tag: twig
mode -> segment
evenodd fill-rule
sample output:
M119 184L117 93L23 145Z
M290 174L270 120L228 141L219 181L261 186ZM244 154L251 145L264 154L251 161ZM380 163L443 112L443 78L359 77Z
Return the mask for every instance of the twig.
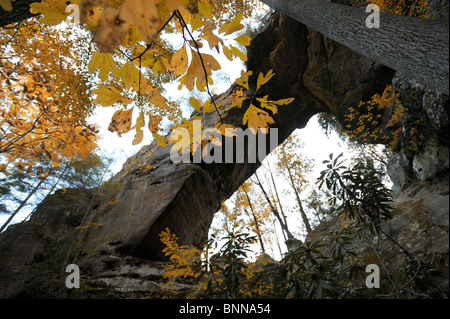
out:
M210 91L208 80L208 74L202 58L201 55L198 45L189 29L188 28L186 23L183 18L181 14L178 10L176 10L177 14L177 17L182 25L183 29L187 29L186 30L194 43L196 48L197 53L198 53L203 70L205 75L205 79L207 92L212 101L221 123L223 123L223 120L217 106L213 97Z

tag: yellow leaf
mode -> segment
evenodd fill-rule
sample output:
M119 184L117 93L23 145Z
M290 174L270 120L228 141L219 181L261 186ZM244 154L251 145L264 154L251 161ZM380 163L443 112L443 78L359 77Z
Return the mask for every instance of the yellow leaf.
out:
M198 100L196 98L192 97L191 96L190 101L191 106L193 106L196 111L200 112L201 110L200 104Z
M153 104L163 109L169 109L167 105L167 102L165 98L161 95L159 91L154 91L150 99Z
M104 106L110 106L115 103L121 102L124 104L128 104L132 102L133 100L127 98L121 95L119 91L113 87L111 86L101 86L97 89L92 91L92 93L97 95L97 97L95 101L94 99L94 103L98 103Z
M139 83L140 73L138 69L134 66L134 64L129 63L125 63L119 71L119 74L123 83L124 83L126 88L129 89L133 87L135 91L139 91Z
M248 121L249 117L250 116L252 112L254 107L253 104L250 104L249 108L247 110L244 114L243 119L243 125L246 125Z
M157 115L149 115L149 121L148 126L149 130L153 133L157 133L160 130L159 125L162 118L161 116Z
M224 45L222 48L224 54L228 60L232 61L233 59L233 54L231 49Z
M219 33L224 33L225 31L225 35L228 35L236 31L243 29L244 27L240 22L243 16L243 15L242 11L241 13L237 14L235 18L229 23L226 23L222 25L219 29Z
M12 7L11 0L0 0L0 5L3 9L3 10L7 11L11 11L12 9Z
M123 134L128 132L131 128L131 124L133 108L129 108L131 109L124 111L120 110L114 113L112 117L111 123L109 125L108 130L112 132L116 132L117 133L119 137Z
M109 71L115 76L117 69L116 64L111 53L107 53L95 52L92 57L88 65L88 69L90 73L94 73L99 68L99 77L102 81L106 81L108 77Z
M273 103L277 105L286 105L291 103L294 99L295 98L285 98L287 99L282 99L275 101L270 101Z
M63 185L62 187L63 193L66 193L67 190L66 189Z
M197 81L196 82L196 86L197 90L199 90L201 92L206 92L206 82L199 83L201 82Z
M184 46L183 46L173 55L172 60L172 66L174 70L174 75L179 76L183 75L186 71L188 67L188 56Z
M195 51L191 49L192 57L191 63L185 76L181 80L180 78L180 83L185 85L189 90L193 90L196 79L199 84L206 83L207 79L210 84L212 79L210 78L211 70L216 70L220 69L220 65L214 57L205 53L200 55ZM203 65L201 64L203 60ZM206 74L204 73L206 69ZM203 67L204 64L205 70ZM208 76L208 78L205 77Z
M246 54L245 54L237 48L231 45L230 46L231 50L233 54L233 55L238 57L244 62L248 60Z
M136 133L132 142L132 145L136 145L141 143L143 139L143 130L138 128L136 128Z
M155 62L155 58L154 58L153 54L147 51L147 52L142 55L141 58L141 67L149 67L153 66ZM136 65L138 65L139 61L137 60L135 60Z
M242 78L236 79L236 83L241 86L249 90L248 77L252 75L253 72L251 71L249 71L245 73L243 72L245 71L241 70L241 77Z
M142 129L145 125L145 113L142 111L141 111L137 119L136 118L136 123L135 128L136 126L136 132L138 129Z
M178 0L166 0L166 6L169 11L175 11L178 7Z
M194 31L205 25L207 22L208 21L201 20L195 16L190 20L190 23L192 31Z
M199 0L198 3L198 8L201 14L209 18L211 18L212 17L211 12L211 8L209 3L208 0Z
M186 74L185 77L185 81L184 83L188 90L193 90L195 84L195 80L198 79L197 81L204 82L206 81L203 69L200 58L197 52L191 50L192 54L192 59Z
M164 138L157 133L152 132L152 134L155 139L161 147L166 147L167 145L165 141L164 142Z
M152 68L152 69L155 74L159 74L163 72L165 70L163 62L159 59L154 63L154 64Z
M251 38L247 36L243 35L239 36L234 40L236 41L242 45L245 46L249 46L251 41Z
M268 95L267 95L262 98L256 98L260 103L261 107L268 109L274 114L277 114L278 112L278 108L274 103L273 105L273 101L267 101Z
M162 56L158 58L167 71L172 72L173 72L173 69L171 64L166 57Z
M265 76L264 76L262 72L258 75L257 84L257 88L256 90L257 92L259 88L270 80L274 75L272 68L271 70L269 70Z
M60 23L64 20L66 19L66 15L54 8L49 6L48 4L41 2L30 3L30 7L34 13L42 13L44 17L39 19L40 22L49 25L56 25Z
M202 59L204 64L207 69L208 74L212 74L208 71L211 70L219 70L221 67L219 63L212 55L206 54L201 54Z
M123 45L126 46L131 46L135 44L141 40L141 36L136 26L132 25L131 25L128 30L127 34L123 42Z
M244 126L247 122L247 126L252 129L253 129L255 133L258 129L265 129L269 128L269 124L273 124L274 120L272 119L268 113L258 108L251 104L249 108L244 115L243 120L243 122Z
M239 109L242 105L242 103L247 97L243 92L243 87L240 87L233 91L232 103L231 106L237 106Z

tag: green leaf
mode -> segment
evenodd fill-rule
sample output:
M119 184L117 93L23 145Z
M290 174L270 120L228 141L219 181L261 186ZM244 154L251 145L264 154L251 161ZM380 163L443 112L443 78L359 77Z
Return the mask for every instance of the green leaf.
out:
M226 23L222 25L219 29L219 33L224 33L225 31L225 35L228 35L236 31L243 29L245 27L240 22L243 16L243 12L239 12L235 17L230 23Z
M3 9L3 10L7 11L11 11L12 9L12 7L11 0L0 0L0 5Z

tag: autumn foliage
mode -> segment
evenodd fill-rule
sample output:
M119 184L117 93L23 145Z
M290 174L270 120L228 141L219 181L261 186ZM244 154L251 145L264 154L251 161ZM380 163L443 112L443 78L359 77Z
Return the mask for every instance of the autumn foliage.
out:
M203 114L218 111L209 86L213 85L212 72L219 70L221 66L213 55L201 51L205 47L223 54L230 60L237 58L243 61L247 60L246 54L238 47L250 45L250 38L242 34L234 35L245 27L241 21L259 6L257 2L241 0L232 5L229 1L183 0L159 1L125 0L121 1L79 1L81 23L92 35L99 51L93 53L88 64L89 72L98 76L98 86L92 93L96 96L94 103L104 106L112 106L116 108L108 129L120 135L132 131L136 134L132 144L139 144L143 138L146 127L161 146L166 146L166 140L160 135L163 129L160 123L164 119L174 122L181 119L179 106L177 102L164 97L163 84L178 79L180 89L184 87L191 91L196 90L207 95L203 102L191 98L191 105ZM272 115L276 114L278 106L290 103L292 99L270 101L267 96L263 98L257 98L260 106L250 104L243 118L243 124L256 129L266 127L273 122ZM33 11L41 14L40 22L55 25L67 20L71 13L65 11L64 1L52 0L44 0L43 2L30 5ZM175 48L160 36L164 33L172 33L179 34L181 45ZM270 70L266 75L258 74L256 91L272 77L274 73ZM232 105L240 107L246 98L241 88ZM249 91L247 81L252 71L243 74L240 84ZM236 14L224 19L223 10ZM177 125L189 126L185 121Z
M97 128L86 121L87 116L93 112L93 105L90 100L91 85L88 80L88 74L83 68L83 54L69 30L54 30L40 26L35 22L28 21L9 29L3 29L0 45L2 56L0 60L0 98L2 102L0 108L0 152L5 160L1 165L1 172L8 174L8 168L11 164L29 173L40 175L42 172L33 172L33 163L44 161L51 162L53 166L59 166L84 157L96 148Z

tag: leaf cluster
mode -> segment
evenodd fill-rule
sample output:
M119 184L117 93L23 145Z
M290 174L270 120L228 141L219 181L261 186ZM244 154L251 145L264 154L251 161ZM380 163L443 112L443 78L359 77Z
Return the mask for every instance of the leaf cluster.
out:
M328 160L323 161L327 168L323 171L317 181L320 189L325 185L332 195L330 201L333 206L337 205L341 215L351 220L356 220L361 225L373 225L376 229L381 221L391 218L390 207L389 202L392 202L391 191L382 183L381 174L374 167L373 162L360 162L349 168L342 164L345 162L341 159L342 153L334 159L331 153Z
M284 290L285 296L290 298L313 299L319 299L336 296L338 290L335 286L334 280L337 276L335 271L336 261L332 258L327 257L322 253L321 248L327 245L322 243L308 241L288 253L287 257L283 259L281 271L286 273L286 278Z

